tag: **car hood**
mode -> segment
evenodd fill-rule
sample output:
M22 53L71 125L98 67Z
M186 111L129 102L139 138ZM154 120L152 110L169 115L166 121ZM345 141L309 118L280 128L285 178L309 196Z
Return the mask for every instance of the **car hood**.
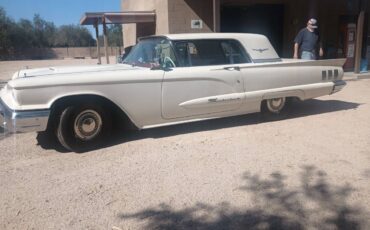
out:
M62 66L42 68L29 69L25 69L21 70L14 74L12 79L25 78L32 77L45 76L56 75L60 75L80 73L98 72L105 71L116 71L141 69L141 67L137 67L125 64L116 64L114 65L105 65L83 66Z

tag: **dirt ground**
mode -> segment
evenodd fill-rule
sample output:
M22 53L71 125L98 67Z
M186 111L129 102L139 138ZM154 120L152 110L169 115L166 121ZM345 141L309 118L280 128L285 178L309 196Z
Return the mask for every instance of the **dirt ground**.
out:
M272 122L264 122L255 114L134 132L124 134L107 147L83 154L59 152L55 145L46 142L42 135L31 133L0 136L0 229L219 229L370 229L370 80L350 80L342 93L294 104L288 119ZM0 63L1 73L14 70L13 63Z

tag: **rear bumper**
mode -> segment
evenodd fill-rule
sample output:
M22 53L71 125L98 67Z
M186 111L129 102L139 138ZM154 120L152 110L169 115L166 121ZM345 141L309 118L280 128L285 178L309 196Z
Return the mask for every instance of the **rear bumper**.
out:
M332 94L336 93L340 91L346 86L346 82L342 80L337 80L339 81L334 81L334 84L333 89L331 94Z
M8 108L6 104L0 99L0 126L7 132L13 133L20 132L44 131L45 132L47 125L50 113L50 110L39 110L19 111L15 111Z

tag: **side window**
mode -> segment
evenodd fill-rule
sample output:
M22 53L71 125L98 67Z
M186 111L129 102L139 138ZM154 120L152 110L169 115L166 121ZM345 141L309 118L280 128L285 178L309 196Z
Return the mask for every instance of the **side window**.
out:
M188 49L188 43L186 42L178 42L174 44L174 47L177 54L179 66L183 67L187 67L191 66L190 61L190 59Z
M237 64L244 63L248 63L250 62L249 59L247 59L246 55L241 46L238 42L231 40L227 40L229 41L223 41L221 44L222 47L227 58L228 59L230 64Z
M221 46L220 41L214 40L193 40L191 41L183 41L175 43L175 49L179 58L179 62L180 66L184 67L193 66L198 66L217 65L228 64L228 61L225 55Z
M193 41L188 43L188 50L190 58L191 64L193 66L198 66L217 65L228 64L228 61L223 50L221 46L220 41L216 40L195 40Z
M177 54L179 65L183 67L194 66L220 65L231 64L246 63L250 62L247 58L245 52L239 43L235 41L231 40L192 40L190 41L181 41L175 43L175 49Z

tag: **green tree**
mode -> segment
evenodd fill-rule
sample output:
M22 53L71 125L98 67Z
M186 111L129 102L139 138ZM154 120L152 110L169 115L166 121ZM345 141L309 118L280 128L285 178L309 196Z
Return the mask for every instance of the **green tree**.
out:
M59 27L57 31L57 35L54 41L54 45L60 47L82 47L93 46L95 45L95 41L92 36L86 28L81 26L73 25L64 25Z
M0 58L7 58L18 51L26 48L41 47L76 47L80 46L84 47L89 46L94 46L96 43L89 31L84 27L77 25L66 25L57 27L51 22L45 20L38 14L34 15L33 20L21 19L16 23L12 18L8 17L5 10L0 6ZM115 30L119 30L118 26ZM112 32L114 35L116 32Z
M13 20L10 19L6 14L5 10L1 7L0 8L0 51L5 52L12 46L12 44L11 35L14 30L16 26L16 25Z
M41 18L40 15L36 14L33 19L34 35L36 39L37 47L49 47L53 46L56 33L57 30L55 26L52 22L48 22Z
M114 24L108 27L108 44L111 46L122 46L123 44L123 40L122 25L118 24Z
M35 34L34 28L32 22L28 20L24 19L20 19L20 20L17 24L17 32L15 32L15 38L14 45L15 45L19 48L23 48L34 47L38 45L38 43Z

